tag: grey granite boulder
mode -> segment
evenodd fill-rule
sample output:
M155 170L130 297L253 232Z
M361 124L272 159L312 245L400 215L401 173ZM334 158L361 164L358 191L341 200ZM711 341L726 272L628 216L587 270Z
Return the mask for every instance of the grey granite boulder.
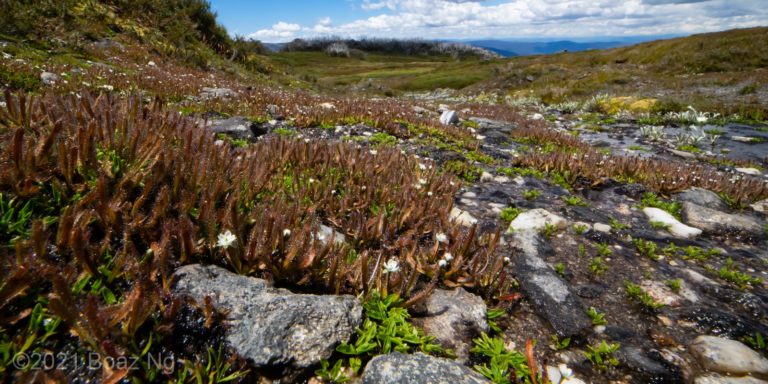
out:
M284 289L275 289L265 280L238 275L216 266L189 265L179 268L175 273L177 281L174 287L175 294L190 296L200 303L209 295L215 308L226 311L227 341L238 354L258 367L278 366L282 367L305 368L317 364L321 359L329 358L338 344L349 340L361 322L362 310L360 302L353 296L325 296L294 294Z
M684 202L682 211L683 221L687 224L696 228L702 229L705 233L722 234L739 234L754 237L762 237L765 233L765 222L751 216L740 214L730 214L688 202Z
M439 343L447 348L453 349L460 361L466 361L469 356L469 351L472 346L472 339L479 336L483 332L487 333L490 329L486 317L487 308L485 302L479 297L466 291L462 288L451 290L436 290L423 302L423 308L414 308L424 318L414 319L428 335L434 336Z
M451 360L429 356L419 353L408 355L396 352L386 355L380 355L372 359L366 367L362 377L363 384L388 384L392 383L427 384L458 384L462 383L473 384L490 383L483 376L467 367Z

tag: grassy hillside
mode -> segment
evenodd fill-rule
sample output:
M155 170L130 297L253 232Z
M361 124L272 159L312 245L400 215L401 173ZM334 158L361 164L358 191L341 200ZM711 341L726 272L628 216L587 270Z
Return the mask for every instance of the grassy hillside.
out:
M65 0L53 2L33 2L18 0L0 1L0 39L5 60L0 61L0 83L12 89L35 90L40 86L40 70L58 73L55 69L88 68L95 62L108 65L113 71L117 70L132 75L137 67L146 65L149 61L196 70L225 72L230 75L252 77L260 73L270 73L274 69L263 56L265 49L259 42L230 37L225 29L217 23L215 14L205 0L173 0L167 1L149 0L135 1L113 0L103 1L81 0Z
M594 51L514 58L504 62L498 82L479 84L478 88L499 87L508 91L531 90L548 102L559 102L567 99L588 97L597 93L630 94L639 94L650 97L675 98L701 102L709 98L713 103L725 102L750 105L757 108L764 103L768 91L764 86L767 75L765 69L768 65L768 28L754 28L699 35L645 43L632 46L600 51Z
M271 54L270 58L287 72L294 73L312 86L321 89L368 91L389 95L404 91L427 91L439 88L453 88L469 95L491 91L502 94L534 96L547 103L557 103L572 100L585 100L599 94L660 98L667 109L680 109L691 103L704 109L727 114L738 113L762 120L768 115L768 71L768 28L751 28L657 41L614 49L520 57L501 60L455 59L443 56L412 56L372 53L350 57L333 57L321 52L284 52Z
M298 76L303 80L319 88L329 90L341 88L342 89L370 90L389 94L393 91L404 90L429 90L439 88L449 88L460 89L493 77L493 64L476 58L459 60L446 56L419 56L370 53L355 57L333 57L321 52L304 52L281 52L268 55L275 64Z

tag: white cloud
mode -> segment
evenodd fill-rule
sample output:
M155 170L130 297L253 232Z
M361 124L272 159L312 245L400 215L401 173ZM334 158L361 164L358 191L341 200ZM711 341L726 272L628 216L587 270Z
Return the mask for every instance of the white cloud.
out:
M330 18L322 18L313 26L303 26L281 22L268 29L257 31L251 37L268 41L286 41L298 37L308 37L320 35L383 37L462 38L495 37L572 37L642 35L692 33L766 25L768 10L760 4L763 0L515 0L490 2L484 0L355 0L361 10L361 18L344 23L334 24Z
M247 36L250 38L267 41L288 39L294 37L296 33L302 30L302 27L298 24L287 23L281 21L271 27L272 28L259 30Z

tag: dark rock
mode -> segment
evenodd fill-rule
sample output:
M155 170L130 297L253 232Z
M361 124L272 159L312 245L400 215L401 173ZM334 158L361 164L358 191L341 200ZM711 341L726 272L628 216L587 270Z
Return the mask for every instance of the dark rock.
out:
M633 229L631 237L663 243L672 243L680 247L695 246L704 247L708 247L708 244L700 240L680 238L673 237L660 231L653 230Z
M623 342L629 339L635 338L638 335L630 329L624 328L619 326L611 325L607 325L604 332L607 336L614 340Z
M576 295L572 292L568 286L544 261L540 255L541 242L537 233L530 231L522 231L515 234L516 246L522 251L515 260L515 272L523 292L539 315L547 319L560 338L569 337L579 339L588 333L591 329L591 320L586 314L584 307Z
M724 311L720 309L708 307L699 307L695 308L684 308L677 312L681 318L694 322L698 324L702 333L738 339L745 336L752 336L756 333L768 334L768 326L745 318L737 314Z
M591 223L602 223L606 224L610 222L611 217L605 213L589 207L579 206L572 206L567 208L570 217L575 221L581 221Z
M434 336L439 343L447 348L453 349L462 363L469 358L469 351L472 346L472 340L481 334L489 332L489 326L486 319L487 306L482 298L467 292L462 287L451 291L438 289L433 292L416 311L421 310L423 318L417 320L428 335Z
M592 299L598 298L605 292L605 288L601 286L593 284L584 284L577 287L576 290L577 295L583 298Z
M362 384L388 384L392 383L427 384L455 384L462 383L481 384L490 383L483 376L463 365L447 359L437 358L419 353L408 355L396 352L386 355L380 355L374 358L368 363L362 376Z
M632 184L626 184L618 187L614 190L617 194L624 195L634 199L639 199L642 195L648 191L648 190L645 186L641 184L634 183Z
M633 371L633 379L638 380L643 383L653 384L680 383L684 381L680 370L665 361L658 352L653 351L647 354L638 348L632 347L621 348L617 355L619 360L625 364L629 369Z
M322 359L329 358L338 344L349 340L361 322L362 308L358 300L352 296L322 296L294 294L286 290L273 288L268 281L237 275L217 266L188 265L177 270L174 275L178 279L173 289L176 295L192 297L200 304L209 296L215 308L226 312L226 340L237 353L257 367L276 367L305 368L316 364Z
M716 210L725 211L729 208L727 206L723 201L716 193L702 188L694 187L675 195L675 199L680 202L688 202L702 206L708 207Z

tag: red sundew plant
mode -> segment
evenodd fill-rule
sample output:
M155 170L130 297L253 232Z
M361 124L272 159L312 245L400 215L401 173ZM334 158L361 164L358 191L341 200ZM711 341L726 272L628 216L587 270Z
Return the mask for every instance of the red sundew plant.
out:
M13 219L11 236L3 236L0 246L0 328L14 350L43 347L22 330L30 329L31 311L39 304L46 316L63 322L47 339L47 348L75 342L109 357L138 355L151 337L157 340L172 333L180 304L169 297L174 269L188 263L218 264L241 274L266 278L281 284L330 293L366 293L376 291L401 294L408 306L423 298L438 285L465 286L489 297L509 287L503 271L503 258L494 253L499 234L478 235L474 227L467 231L448 219L457 185L451 176L420 168L418 162L394 149L381 148L375 154L351 144L272 138L237 150L215 144L213 134L198 127L194 120L164 109L161 103L80 91L81 95L32 97L5 92L5 107L0 108L0 191ZM333 229L330 238L320 234L321 224Z

